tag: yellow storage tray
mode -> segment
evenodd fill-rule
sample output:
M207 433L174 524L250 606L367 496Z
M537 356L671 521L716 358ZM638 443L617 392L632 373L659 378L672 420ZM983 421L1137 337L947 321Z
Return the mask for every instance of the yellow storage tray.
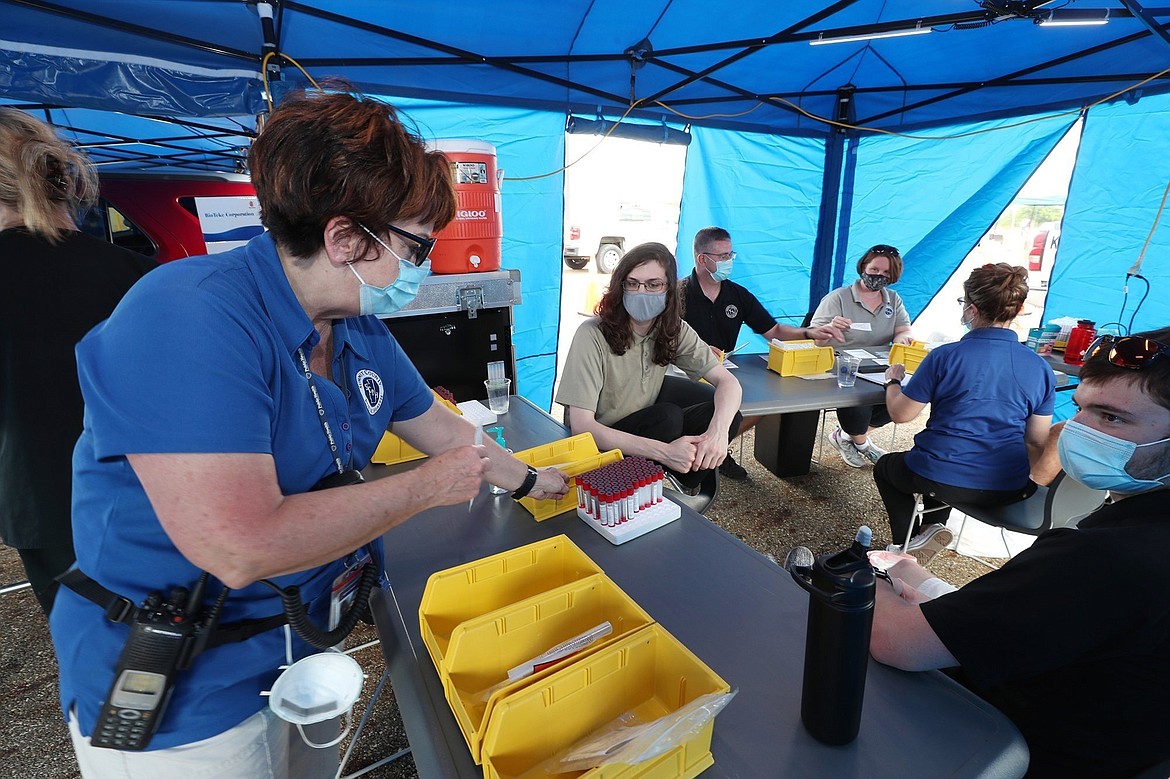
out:
M678 709L704 694L728 692L728 684L661 627L654 623L498 701L492 711L483 740L482 754L485 779L535 779L549 776L539 764L631 710L641 721L650 721ZM692 738L655 759L636 765L610 765L582 771L554 775L568 779L691 779L714 763L710 750L713 721Z
M421 600L419 612L421 636L437 669L441 669L451 636L457 626L466 621L568 583L603 572L589 557L566 536L559 535L551 538L432 574L429 578Z
M596 574L460 623L452 632L439 674L443 683L445 695L476 763L480 763L483 730L495 705L508 695L652 623L652 618L604 574ZM605 623L610 622L612 632L584 649L530 676L508 683L508 671L560 644Z
M793 376L810 375L825 372L833 368L834 356L832 347L817 347L812 340L784 341L785 347L781 347L770 341L767 368L784 376Z
M605 452L600 452L591 434L583 433L578 435L515 453L516 458L535 467L555 466L570 476L568 492L561 499L536 500L532 498L523 498L518 502L539 522L577 508L576 476L623 458L622 452L616 449Z
M423 458L427 456L391 432L385 433L371 458L371 462L388 465L392 465ZM462 415L461 411L453 404L432 390L432 392L438 400L457 414Z
M910 344L895 344L891 346L888 360L891 365L900 363L904 365L908 374L916 371L928 352L925 342L914 341Z

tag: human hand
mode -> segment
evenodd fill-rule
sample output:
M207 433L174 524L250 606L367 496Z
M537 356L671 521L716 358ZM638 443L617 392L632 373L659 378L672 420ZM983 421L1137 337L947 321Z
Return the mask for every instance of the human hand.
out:
M830 321L829 325L842 333L851 329L852 325L852 319L842 316L836 316Z
M843 328L835 325L836 319L844 319L838 316L834 321L825 325L807 328L808 333L815 341L835 341L840 343L844 343L844 331L848 329L847 327Z
M907 345L911 344L914 339L912 335L908 334L902 334L893 338L893 343Z
M887 382L896 380L900 382L904 380L906 376L906 366L900 363L896 363L889 366L886 370L884 375Z
M723 351L714 346L709 346L709 348L715 357L721 362L723 361L724 357Z
M556 468L539 469L536 482L528 496L538 500L559 498L566 494L569 488L568 475Z
M418 484L436 485L432 495L433 506L454 505L474 499L479 494L485 472L490 462L483 446L461 446L429 458L415 470L426 472L419 474Z
M695 471L710 469L717 467L721 464L727 455L728 439L725 430L722 435L708 431L705 435L697 437L696 444L695 458L691 469Z
M695 461L697 445L702 436L683 436L667 444L665 453L660 459L661 464L680 473L685 473L691 471Z
M906 586L915 587L934 575L923 568L913 556L905 553L882 550L875 550L868 553L868 559L875 568L885 571L892 580L896 579L909 584Z

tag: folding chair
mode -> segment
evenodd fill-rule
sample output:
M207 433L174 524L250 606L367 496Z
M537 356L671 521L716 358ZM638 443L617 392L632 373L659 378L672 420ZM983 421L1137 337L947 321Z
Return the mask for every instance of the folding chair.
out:
M1038 487L1036 492L1025 500L1002 505L986 506L956 502L947 504L964 515L953 549L957 550L968 518L999 528L1008 558L1012 557L1005 530L1036 536L1052 528L1075 526L1079 520L1103 504L1107 492L1086 487L1061 471L1047 487ZM915 526L930 512L939 509L924 509L922 495L916 495L915 513L902 549L906 551ZM970 557L992 568L996 567L976 557Z

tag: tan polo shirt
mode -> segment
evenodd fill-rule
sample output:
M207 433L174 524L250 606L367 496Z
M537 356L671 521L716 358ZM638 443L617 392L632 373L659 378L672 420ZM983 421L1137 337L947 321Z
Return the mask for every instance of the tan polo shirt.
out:
M872 347L891 345L896 328L910 326L910 319L901 299L897 292L888 287L882 289L882 302L871 312L859 298L854 283L828 293L819 304L810 322L813 327L827 324L836 316L843 316L854 322L866 322L871 325L872 331L849 330L844 335L844 344L830 343L835 348Z
M635 336L632 346L621 356L613 354L601 331L598 318L594 317L583 322L575 333L555 399L558 404L592 410L600 424L609 426L634 412L652 405L661 390L667 367L653 363L655 329L643 337ZM678 350L674 364L693 380L703 377L719 363L709 348L686 322L682 322Z

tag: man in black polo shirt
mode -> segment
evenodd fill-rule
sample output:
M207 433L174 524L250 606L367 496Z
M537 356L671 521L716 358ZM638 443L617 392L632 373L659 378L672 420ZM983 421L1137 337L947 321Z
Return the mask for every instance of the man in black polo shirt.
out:
M1078 412L1063 428L1058 439L1059 458L1067 476L1108 493L1111 500L1072 527L1049 530L1003 567L951 592L908 557L888 568L892 586L878 582L871 651L876 660L907 670L958 667L957 678L1010 716L1025 737L1031 756L1027 777L1131 777L1170 759L1170 664L1170 580L1165 571L1166 550L1170 547L1170 513L1166 508L1170 484L1170 327L1132 337L1105 336L1089 348L1075 395Z
M802 328L777 323L753 294L741 285L728 280L736 254L733 250L730 234L724 228L712 226L698 231L693 242L695 267L690 276L681 281L684 304L684 319L717 354L727 354L736 348L740 326L746 322L752 330L768 339L788 340L815 339L843 342L843 335L830 325ZM732 480L744 480L747 472L729 454L720 467L720 472ZM755 425L761 417L745 417L739 429L741 433Z

